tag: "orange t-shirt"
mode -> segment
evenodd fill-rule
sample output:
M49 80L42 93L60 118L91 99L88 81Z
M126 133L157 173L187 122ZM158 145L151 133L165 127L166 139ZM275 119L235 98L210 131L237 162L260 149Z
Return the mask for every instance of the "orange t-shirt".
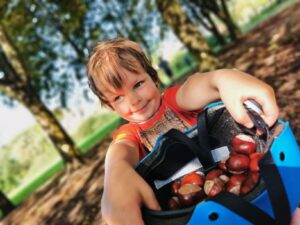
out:
M130 123L123 125L114 133L113 138L113 143L117 142L120 140L128 140L134 143L138 146L139 150L139 158L141 159L146 156L148 152L152 150L159 135L166 133L169 129L175 128L181 131L183 131L195 125L197 121L197 116L200 110L194 111L188 111L181 109L178 105L176 101L176 94L180 86L169 87L163 94L162 97L161 105L157 113L153 117L146 121L141 123Z

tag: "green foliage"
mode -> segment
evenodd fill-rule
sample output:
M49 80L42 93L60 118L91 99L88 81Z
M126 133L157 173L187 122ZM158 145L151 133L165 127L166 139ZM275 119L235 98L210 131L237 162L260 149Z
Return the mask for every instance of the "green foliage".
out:
M258 14L259 14L259 12L260 8L264 8L269 6L269 5L273 3L269 0L253 0L243 1L235 0L231 0L229 6L231 14L234 20L241 24L248 20L252 17Z
M82 33L88 33L88 29L85 29L84 22L87 9L87 5L83 2L79 0L73 1L45 1L29 0L27 1L19 0L8 2L7 7L3 8L0 14L0 23L18 53L18 59L23 65L26 71L26 76L30 83L35 94L41 97L43 101L47 103L50 99L58 96L62 106L67 106L67 98L71 96L76 78L81 79L86 75L84 71L85 58L84 49L87 48L87 41ZM6 75L3 79L9 79Z
M39 126L35 125L35 126L26 130L18 135L8 144L4 146L0 150L0 165L1 163L0 189L7 193L26 182L25 178L33 176L35 173L43 168L54 159L59 157L57 152L53 146Z
M52 166L53 163L61 160L56 150L48 138L39 126L35 125L16 136L11 142L4 146L0 147L0 163L1 167L0 174L0 189L7 194L25 185L26 186L28 182L45 170ZM113 121L117 116L115 113L106 112L102 113L96 113L86 120L82 122L78 129L72 136L73 139L78 145L92 135ZM30 190L33 189L29 187Z
M198 64L195 57L189 52L186 50L175 53L170 60L170 65L173 72L174 70L175 76L176 77L177 77L181 75L183 70L185 70L190 67L194 64L196 63ZM190 63L190 65L189 66L186 62L187 59Z
M76 143L80 143L92 134L93 134L103 127L112 122L117 116L118 115L112 112L103 112L101 113L97 113L91 116L80 125L77 130L72 136Z
M186 50L182 50L175 53L171 58L169 62L171 70L173 71L173 75L175 79L178 79L189 73L194 70L198 67L198 63L196 59L191 53ZM158 75L161 82L166 86L170 85L171 81L160 68L158 71ZM157 55L154 59L154 63L158 65L158 58ZM186 63L189 62L189 64Z
M249 31L257 25L267 19L274 15L283 9L295 3L298 0L289 0L287 1L282 1L280 5L276 2L275 2L272 4L267 6L259 13L255 15L246 23L242 26L242 30L243 32L247 32Z
M205 37L206 40L212 51L212 52L217 53L224 47L222 46L220 46L215 36L212 35L210 36ZM226 43L230 43L231 41L228 34L224 36L224 38L226 42Z

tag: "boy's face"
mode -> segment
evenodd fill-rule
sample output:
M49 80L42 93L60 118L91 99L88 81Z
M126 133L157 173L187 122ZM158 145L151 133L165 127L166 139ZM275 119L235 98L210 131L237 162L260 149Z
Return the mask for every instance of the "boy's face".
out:
M117 90L111 89L104 92L105 97L106 97L114 111L117 113L124 119L131 122L142 122L146 121L152 117L158 110L160 105L160 94L158 89L153 81L149 75L145 72L141 72L136 74L128 71L124 70L125 77L122 88Z

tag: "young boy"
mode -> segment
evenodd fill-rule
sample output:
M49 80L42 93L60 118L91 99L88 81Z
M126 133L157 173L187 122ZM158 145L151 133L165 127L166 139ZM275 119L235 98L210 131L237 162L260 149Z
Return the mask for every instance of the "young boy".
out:
M237 70L224 69L205 73L197 73L186 80L182 85L169 88L161 95L157 87L158 80L156 72L137 43L124 39L116 39L99 43L92 54L87 65L90 87L99 98L103 105L108 107L117 113L129 123L120 127L114 135L113 140L108 150L105 163L104 190L102 200L102 211L103 219L110 225L144 225L139 207L143 205L154 210L161 210L152 190L144 180L135 172L134 167L152 148L158 135L167 131L171 128L183 130L196 124L197 113L206 105L214 101L222 100L234 119L239 123L249 128L253 125L243 106L243 102L248 99L252 99L258 102L263 108L263 118L270 127L276 120L278 113L274 92L270 86L251 76Z

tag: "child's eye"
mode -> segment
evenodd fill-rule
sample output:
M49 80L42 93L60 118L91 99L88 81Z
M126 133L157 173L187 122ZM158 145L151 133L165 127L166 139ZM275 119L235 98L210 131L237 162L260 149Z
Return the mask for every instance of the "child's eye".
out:
M141 81L137 82L134 86L134 88L138 88L141 87L144 82L145 81Z
M122 96L117 96L114 98L114 102L119 101L122 99Z

